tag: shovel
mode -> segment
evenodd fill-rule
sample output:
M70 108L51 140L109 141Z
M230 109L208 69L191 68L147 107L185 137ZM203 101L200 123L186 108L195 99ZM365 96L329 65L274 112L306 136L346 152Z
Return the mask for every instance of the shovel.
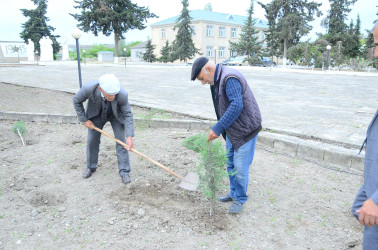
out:
M195 173L188 172L185 176L182 177L165 166L147 156L133 148L129 149L138 155L156 165L166 171L170 174L176 177L180 180L179 187L180 187L184 189L192 191L196 190L199 182L199 176ZM123 142L113 137L113 136L106 132L94 126L94 129L99 132L112 139L123 146L129 147Z

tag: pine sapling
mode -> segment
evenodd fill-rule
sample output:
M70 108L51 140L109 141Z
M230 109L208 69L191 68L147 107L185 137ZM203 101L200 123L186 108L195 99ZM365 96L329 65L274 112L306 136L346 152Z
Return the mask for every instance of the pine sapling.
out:
M24 122L22 121L18 121L18 123L17 121L13 127L13 131L16 135L17 133L21 139L23 145L27 145L26 144L23 137L25 136L26 132L26 127Z
M214 215L215 211L216 197L216 193L224 188L224 180L229 176L225 168L227 161L225 150L223 145L220 140L217 140L207 143L207 135L198 134L185 140L183 144L187 148L199 153L200 153L200 161L198 167L198 172L200 179L199 189L202 189L203 193L210 201L210 216Z

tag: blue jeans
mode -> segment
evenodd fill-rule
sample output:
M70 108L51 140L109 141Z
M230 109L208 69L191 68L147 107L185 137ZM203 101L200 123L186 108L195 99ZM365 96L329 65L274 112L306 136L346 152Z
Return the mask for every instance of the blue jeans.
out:
M229 172L230 188L229 196L235 200L237 200L243 204L247 201L248 197L246 193L247 191L249 180L249 169L254 157L255 147L257 139L257 135L246 143L241 146L238 150L234 150L234 149L227 135L226 138L227 171Z

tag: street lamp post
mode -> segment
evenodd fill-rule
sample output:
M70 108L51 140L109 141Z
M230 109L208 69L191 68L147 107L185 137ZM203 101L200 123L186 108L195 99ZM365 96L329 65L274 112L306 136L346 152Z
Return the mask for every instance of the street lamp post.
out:
M124 48L123 48L125 60L125 68L126 66L126 50L128 49Z
M80 63L80 56L79 45L79 41L78 41L82 34L82 31L80 29L76 28L75 27L72 31L72 36L76 41L77 58L78 64L78 69L79 79L80 89L82 86L81 70Z
M331 47L332 49L331 45L327 45L326 47L327 51L327 61L326 70L330 69L329 68L330 53Z
M215 58L215 65L216 63L216 56L217 50L216 52L217 48L218 47L214 46L215 56L214 54Z

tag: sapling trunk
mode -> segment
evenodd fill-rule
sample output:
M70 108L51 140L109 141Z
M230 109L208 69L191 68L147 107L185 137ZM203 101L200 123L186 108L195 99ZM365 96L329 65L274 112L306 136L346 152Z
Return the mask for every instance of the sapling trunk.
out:
M18 135L20 136L21 140L23 145L26 145L24 141L23 137L19 129L17 128Z

